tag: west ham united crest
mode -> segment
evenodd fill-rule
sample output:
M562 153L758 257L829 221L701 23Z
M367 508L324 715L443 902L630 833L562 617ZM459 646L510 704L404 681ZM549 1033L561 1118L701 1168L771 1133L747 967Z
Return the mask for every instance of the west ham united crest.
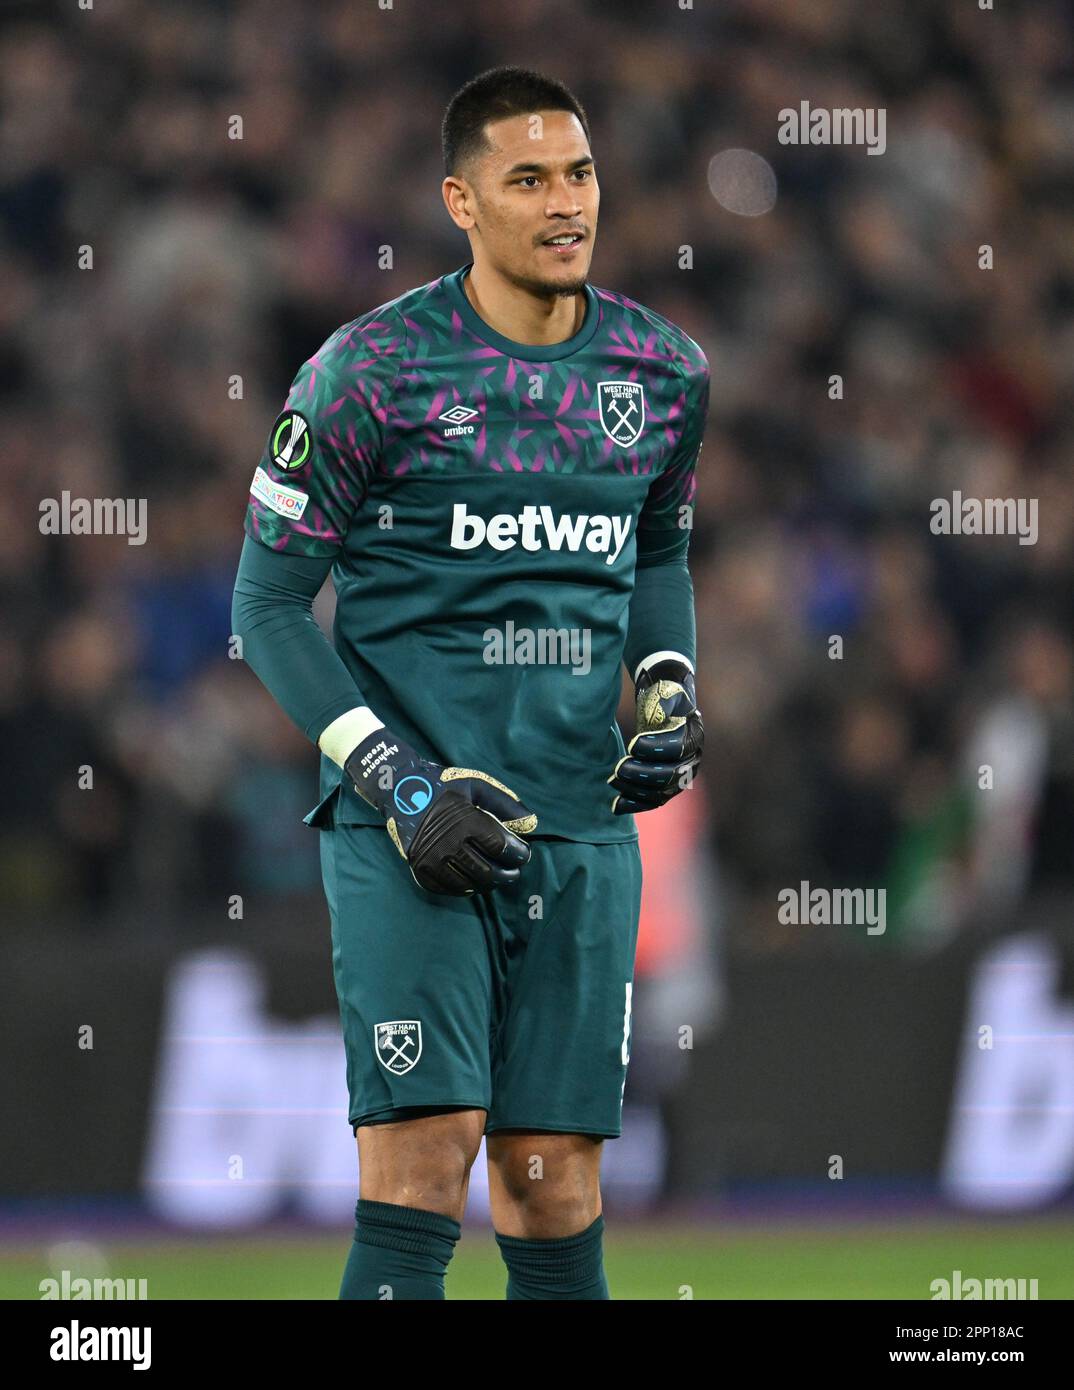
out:
M629 447L637 441L643 428L645 415L643 386L639 383L620 381L606 381L598 383L598 402L600 422L604 431L620 447Z
M391 1021L374 1024L375 1051L379 1061L389 1071L397 1075L405 1074L415 1066L422 1053L422 1034L420 1021Z

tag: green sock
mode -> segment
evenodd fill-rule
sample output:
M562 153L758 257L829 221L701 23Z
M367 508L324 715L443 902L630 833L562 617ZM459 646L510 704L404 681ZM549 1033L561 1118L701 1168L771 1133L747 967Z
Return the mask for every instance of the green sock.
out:
M508 1269L507 1300L608 1300L610 1296L602 1262L603 1217L599 1215L589 1228L573 1236L553 1239L533 1239L503 1236L496 1232L496 1239Z
M359 1199L355 1210L356 1222L355 1235L343 1276L339 1298L349 1300L444 1300L444 1275L462 1230L458 1222L439 1213L387 1203Z

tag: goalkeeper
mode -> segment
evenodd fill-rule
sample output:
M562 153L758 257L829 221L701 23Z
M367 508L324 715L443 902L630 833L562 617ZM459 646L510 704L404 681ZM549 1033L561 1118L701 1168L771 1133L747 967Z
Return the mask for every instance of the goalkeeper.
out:
M246 662L321 753L321 799L305 820L318 829L360 1172L355 1231L340 1290L341 1299L443 1298L445 1271L460 1233L471 1165L486 1135L491 1211L511 1299L606 1299L599 1169L602 1140L620 1135L641 882L634 814L656 809L689 786L701 758L703 731L694 691L694 602L686 555L710 381L701 347L660 314L587 282L599 198L584 111L560 83L511 67L479 76L455 97L444 120L445 205L470 239L473 261L345 324L300 368L254 473L232 611ZM636 726L625 744L616 722L624 661L636 691ZM330 573L337 596L332 642L314 622L312 603Z

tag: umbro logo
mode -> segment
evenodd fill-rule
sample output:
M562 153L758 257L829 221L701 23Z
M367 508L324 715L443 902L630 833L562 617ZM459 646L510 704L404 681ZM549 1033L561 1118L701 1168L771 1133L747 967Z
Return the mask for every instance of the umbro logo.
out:
M462 423L475 417L479 412L475 409L459 405L455 405L438 416L439 419L454 424Z
M474 426L464 423L478 416L478 410L457 404L439 415L438 419L447 423L452 427L444 431L444 437L451 437L466 434L473 434Z

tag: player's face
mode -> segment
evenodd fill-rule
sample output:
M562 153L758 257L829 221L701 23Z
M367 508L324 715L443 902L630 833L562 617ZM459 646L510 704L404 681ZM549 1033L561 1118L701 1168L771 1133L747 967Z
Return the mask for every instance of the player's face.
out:
M534 293L573 296L585 285L592 257L600 196L594 164L583 128L574 113L552 110L490 122L485 129L493 150L482 157L475 172L475 228L487 257L501 274ZM573 235L577 238L569 245L550 245L551 238Z

